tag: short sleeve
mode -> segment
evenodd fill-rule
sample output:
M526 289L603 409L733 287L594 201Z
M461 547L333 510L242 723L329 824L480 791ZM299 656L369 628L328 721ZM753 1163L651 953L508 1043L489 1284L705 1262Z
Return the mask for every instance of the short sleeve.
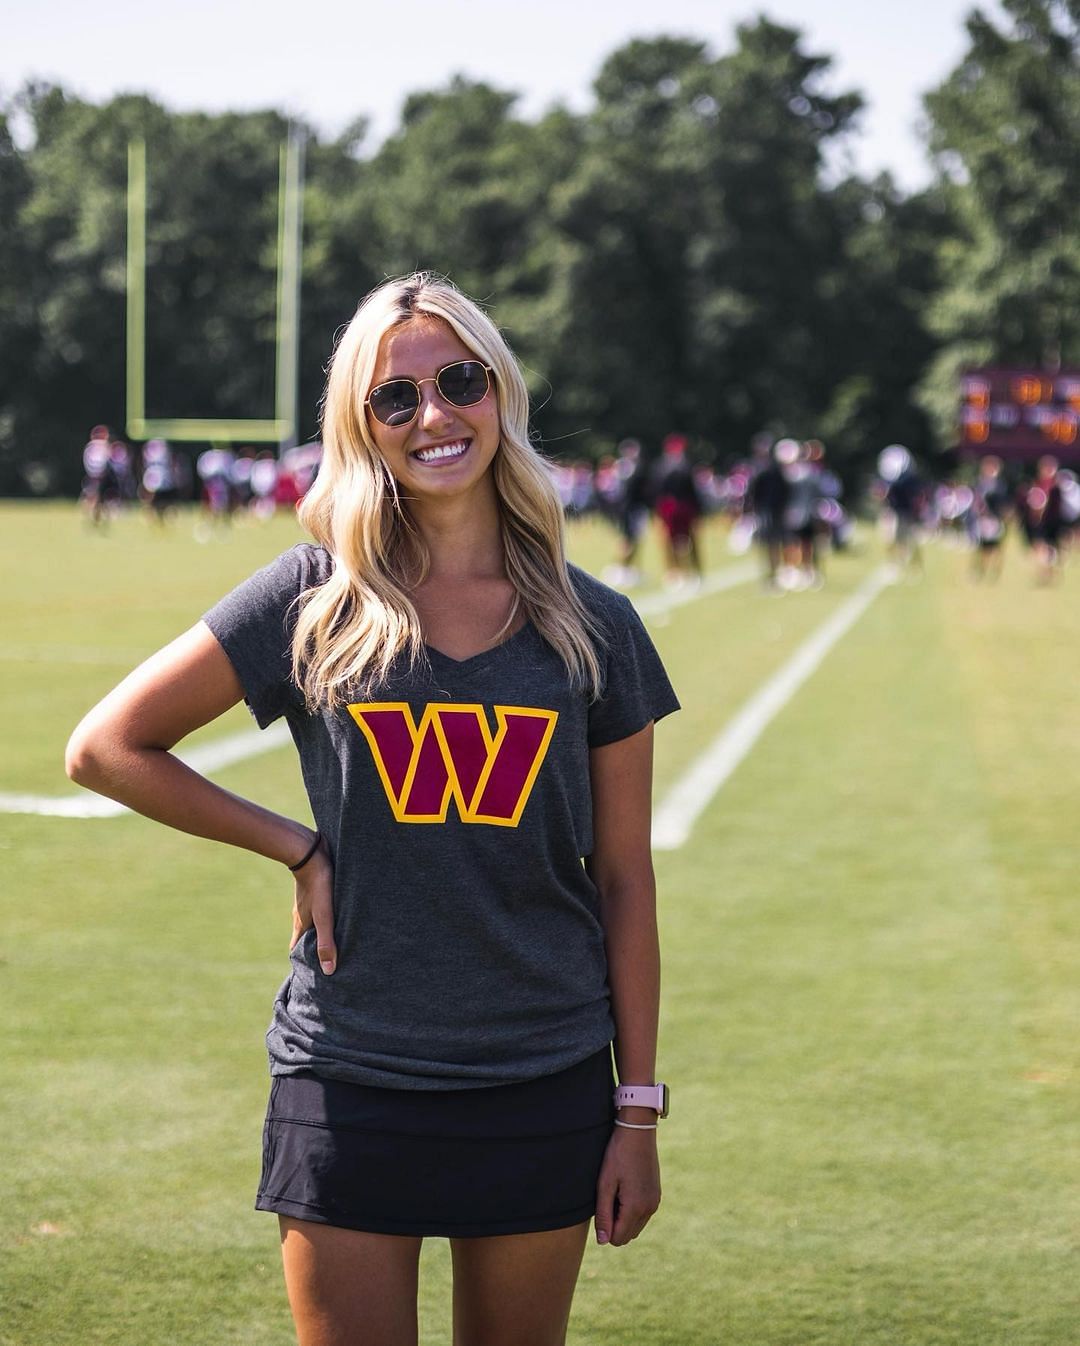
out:
M209 610L202 619L225 651L239 678L247 704L260 728L265 728L288 711L302 709L303 698L291 675L291 644L296 618L296 601L302 592L320 582L310 546L300 545L288 551L236 587Z
M619 595L619 607L609 616L610 640L605 653L606 670L602 695L589 709L588 740L590 748L602 746L630 736L681 707L659 656L639 616L627 599Z

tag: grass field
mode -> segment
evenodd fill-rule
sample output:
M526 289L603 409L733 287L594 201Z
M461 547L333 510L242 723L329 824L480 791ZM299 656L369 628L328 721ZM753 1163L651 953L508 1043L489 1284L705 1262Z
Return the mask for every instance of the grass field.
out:
M1053 591L1033 587L1027 556L1012 550L998 587L971 585L962 552L931 547L925 580L888 587L774 721L708 808L686 846L656 857L666 964L661 1062L676 1102L661 1137L665 1202L646 1234L628 1249L588 1249L569 1338L582 1346L1071 1346L1080 1341L1080 916L1075 839L1080 780L1078 575ZM0 1346L283 1346L293 1340L278 1264L276 1221L252 1210L266 1082L262 1035L285 967L290 885L274 865L128 817L85 820L0 813L3 884L3 1195L0 1211ZM0 662L4 733L0 792L67 794L62 747L77 718L135 662L195 619L215 597L297 538L290 519L197 546L186 517L161 534L140 517L88 536L70 506L0 506L4 575ZM824 591L768 598L750 583L676 608L651 626L686 709L658 729L657 790L662 795L755 690L879 563L870 539L853 554L833 559ZM305 806L292 753L281 749L222 771L223 784L304 817ZM449 1252L436 1240L424 1247L422 1342L449 1342ZM574 557L599 569L613 546L602 526L575 527ZM204 737L251 723L241 708ZM714 566L732 565L717 534L709 539Z

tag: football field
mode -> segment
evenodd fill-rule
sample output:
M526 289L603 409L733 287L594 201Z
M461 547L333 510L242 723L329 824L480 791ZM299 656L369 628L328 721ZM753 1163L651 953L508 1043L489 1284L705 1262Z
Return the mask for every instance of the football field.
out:
M685 708L656 729L657 875L665 967L659 1074L672 1085L673 1114L661 1127L664 1203L642 1238L626 1249L588 1247L568 1340L586 1346L1072 1346L1080 1333L1080 886L1077 841L1080 794L1080 574L1051 589L1034 586L1029 557L1013 544L998 585L973 584L966 552L938 543L927 548L925 577L881 584L881 549L868 529L848 554L831 558L823 590L765 595L715 527L706 541L712 581L694 596L649 584L634 592ZM290 517L197 542L188 513L160 529L138 514L90 533L72 505L0 505L4 587L0 633L3 1060L0 1346L285 1346L294 1340L280 1273L275 1219L253 1210L267 1082L263 1035L286 965L292 891L286 871L256 857L172 832L133 815L80 816L61 759L72 726L133 664L196 620L220 594L302 536ZM308 817L292 748L279 746L214 769L221 784L279 810ZM449 1248L431 1240L422 1254L421 1343L449 1343ZM614 554L614 535L599 522L571 528L572 558L598 573ZM189 742L208 748L253 726L241 706Z

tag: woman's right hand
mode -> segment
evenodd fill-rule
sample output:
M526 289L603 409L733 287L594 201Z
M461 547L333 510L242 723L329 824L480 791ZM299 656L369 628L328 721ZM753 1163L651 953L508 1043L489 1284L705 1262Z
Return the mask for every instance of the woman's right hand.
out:
M333 925L333 868L325 840L321 840L317 848L308 861L294 872L295 881L292 936L289 947L291 952L305 932L314 926L318 959L324 974L329 975L335 971L337 957Z

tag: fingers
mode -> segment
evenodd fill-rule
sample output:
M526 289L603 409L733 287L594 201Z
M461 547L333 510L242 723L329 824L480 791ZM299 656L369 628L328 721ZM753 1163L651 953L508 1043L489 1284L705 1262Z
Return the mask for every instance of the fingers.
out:
M321 969L325 975L332 975L335 970L337 961L337 953L333 929L333 912L331 895L327 890L313 896L311 906L311 915L316 934L316 948Z
M647 1150L637 1142L637 1148L621 1143L622 1137L613 1137L602 1166L597 1189L597 1207L595 1221L597 1242L616 1247L626 1245L639 1235L660 1204L659 1168L654 1150Z
M615 1175L602 1168L597 1189L597 1206L594 1221L597 1244L603 1245L610 1242L615 1223L615 1206L617 1186Z
M624 1200L621 1192L616 1209L616 1217L610 1241L612 1246L625 1246L640 1234L657 1208L657 1204L646 1197Z
M625 1246L640 1234L657 1208L647 1197L636 1198L624 1196L624 1189L616 1189L614 1184L606 1185L602 1178L598 1189L597 1208L595 1219L596 1238L598 1244L616 1247Z
M315 930L317 955L323 975L332 975L337 966L337 952L333 926L333 867L323 841L296 874L296 883L294 896L292 934L289 947L291 953L302 937L311 929Z
M305 925L296 906L294 905L292 916L292 932L289 945L289 952L292 952L305 930Z

